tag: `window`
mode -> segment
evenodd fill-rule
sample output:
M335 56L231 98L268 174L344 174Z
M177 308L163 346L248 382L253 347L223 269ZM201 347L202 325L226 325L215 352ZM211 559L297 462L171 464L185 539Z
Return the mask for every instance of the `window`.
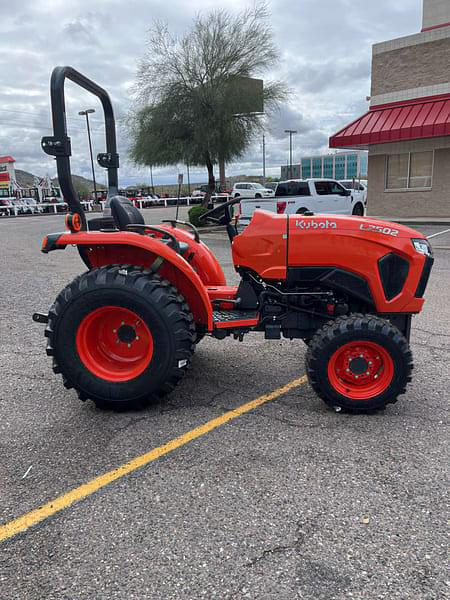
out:
M408 187L408 172L409 154L400 154L398 155L394 155L388 156L387 173L387 189L404 189Z
M307 165L302 166L302 177L305 178L310 178L311 176L311 168L310 164L305 164Z
M324 176L332 178L333 176L333 157L329 156L328 156L324 158Z
M320 158L315 158L313 159L312 160L312 169L313 177L322 177L322 159Z
M307 182L291 182L290 186L289 187L289 195L298 196L309 196L310 194L309 186Z
M287 196L288 194L288 183L286 182L282 183L279 183L276 188L276 191L275 196L278 197L283 196Z
M316 181L315 184L316 191L318 195L325 195L330 194L329 182L321 181Z
M387 156L387 163L386 190L407 189L426 189L432 187L433 155L433 151L420 152L391 155Z
M410 153L410 160L409 187L412 188L431 188L432 186L433 152L430 151L426 152Z
M337 183L333 182L328 182L329 190L329 194L345 195L345 192L343 187Z

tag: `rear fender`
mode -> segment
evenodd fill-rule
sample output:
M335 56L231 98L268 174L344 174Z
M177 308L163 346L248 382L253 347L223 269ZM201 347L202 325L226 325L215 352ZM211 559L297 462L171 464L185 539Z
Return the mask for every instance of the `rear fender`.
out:
M185 256L192 256L188 262L201 279L205 286L222 286L226 285L226 280L222 268L211 250L202 242L196 242L193 235L189 232L179 228L170 226L166 224L158 225L159 229L165 229L177 237L178 240L189 244L189 250Z
M206 327L210 332L213 328L212 307L204 284L199 276L188 262L171 248L157 239L137 233L120 231L111 233L101 232L88 232L53 234L45 238L41 249L45 253L58 249L62 249L69 245L77 246L82 251L89 268L95 268L112 264L118 264L140 266L157 271L164 278L171 282L185 298L194 317L195 322ZM163 260L162 264L158 267L155 261L160 256Z

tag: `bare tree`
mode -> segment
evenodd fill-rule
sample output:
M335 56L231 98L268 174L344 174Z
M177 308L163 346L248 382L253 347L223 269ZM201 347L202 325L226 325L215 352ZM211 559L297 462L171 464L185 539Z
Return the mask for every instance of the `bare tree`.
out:
M206 206L215 189L214 164L228 162L242 155L255 133L263 127L260 115L252 113L236 115L236 107L242 99L241 79L259 76L277 63L278 56L268 21L268 11L264 4L235 15L221 9L194 19L192 29L181 37L172 36L166 24L156 22L150 32L147 52L139 64L135 87L136 105L129 120L132 139L131 154L136 163L148 165L166 165L181 162L206 166L208 173L208 193L204 201ZM279 82L265 82L263 97L265 111L274 109L286 95L284 86Z

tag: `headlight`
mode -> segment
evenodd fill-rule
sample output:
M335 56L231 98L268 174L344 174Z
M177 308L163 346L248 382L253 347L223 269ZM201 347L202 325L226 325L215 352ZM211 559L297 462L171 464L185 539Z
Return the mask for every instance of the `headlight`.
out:
M432 256L433 254L431 246L427 240L425 239L411 239L413 245L417 252L419 252L427 256Z

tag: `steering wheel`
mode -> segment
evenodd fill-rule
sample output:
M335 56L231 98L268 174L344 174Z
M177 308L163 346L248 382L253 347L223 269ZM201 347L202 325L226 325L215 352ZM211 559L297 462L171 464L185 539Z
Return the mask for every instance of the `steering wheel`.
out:
M233 215L231 210L231 206L238 204L242 199L238 197L231 200L225 203L221 204L210 210L200 215L198 219L200 222L209 221L220 223L221 219L220 220L219 216L223 211L225 218L225 226L232 222Z

